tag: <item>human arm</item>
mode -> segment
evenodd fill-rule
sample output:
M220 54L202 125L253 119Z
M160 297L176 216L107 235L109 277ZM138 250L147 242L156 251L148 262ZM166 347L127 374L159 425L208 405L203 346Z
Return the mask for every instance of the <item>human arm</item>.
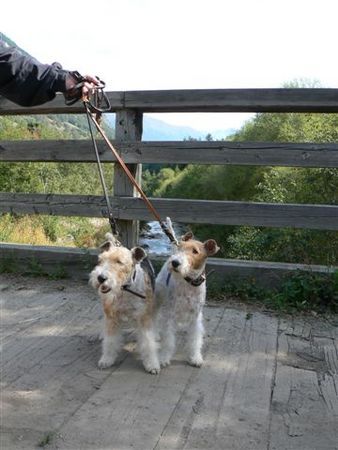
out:
M29 106L40 105L53 99L57 92L63 92L67 96L76 94L74 88L78 82L71 71L63 70L59 63L47 64L42 64L34 58L23 54L19 50L14 47L7 47L4 43L0 42L0 95L1 95L22 106ZM86 80L81 89L83 94L85 94L96 85L100 84L95 77L89 76L85 76Z

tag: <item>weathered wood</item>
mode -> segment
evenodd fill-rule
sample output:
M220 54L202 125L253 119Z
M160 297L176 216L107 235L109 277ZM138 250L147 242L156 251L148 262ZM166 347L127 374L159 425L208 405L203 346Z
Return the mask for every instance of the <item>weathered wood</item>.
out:
M107 92L111 103L111 111L123 109L137 109L144 112L267 112L338 112L338 89L316 88L285 89L233 89L179 90ZM41 114L64 113L77 113L84 112L81 101L72 106L64 106L63 95L58 95L55 100L44 105L28 108L18 106L0 97L0 114Z
M206 360L202 371L197 372L184 391L175 411L165 428L155 448L163 450L176 448L231 449L243 449L260 450L268 447L268 423L271 389L274 379L274 358L276 349L277 321L274 317L267 321L266 316L256 313L248 320L244 311L227 310L206 351ZM205 372L210 372L207 377Z
M169 216L177 222L192 223L202 223L226 225L240 225L274 227L283 227L306 228L328 230L338 230L338 206L327 205L278 204L250 202L228 201L187 200L177 199L159 199L155 198L150 200L162 218ZM67 216L101 217L105 206L104 198L97 196L57 195L6 193L0 193L0 212L5 212L24 214L43 214ZM141 198L133 197L113 197L111 201L115 217L121 220L154 220Z
M124 110L126 111L121 111L116 114L115 134L117 139L122 142L125 141L140 141L142 137L142 114L136 111ZM128 196L138 197L138 193L120 165L116 164L114 172L114 195L122 198ZM119 229L121 242L128 247L131 248L136 245L138 238L138 231L139 225L136 220L128 221L123 220L119 222ZM133 176L140 186L141 184L142 166L139 164L128 164L127 166Z
M44 246L35 246L20 244L11 244L1 243L0 248L0 260L5 267L20 273L36 273L40 267L41 274L56 275L64 274L69 277L88 280L88 274L97 263L97 249L86 249ZM338 268L318 265L310 265L268 262L260 261L246 261L230 259L208 258L207 271L215 271L210 280L211 283L219 283L223 284L225 279L233 281L242 279L255 280L258 285L269 287L279 286L285 276L296 271L308 271L320 273L330 273ZM149 254L157 273L166 258Z
M174 364L160 373L155 379L144 372L139 361L135 361L135 353L121 365L121 366L102 386L100 390L71 418L60 431L62 438L55 443L62 449L73 449L77 446L79 431L86 444L86 448L97 448L136 449L143 450L154 449L167 423L176 411L176 406L182 397L182 393L195 378L196 369L186 365L180 357L176 355ZM208 310L205 315L209 320L206 325L211 339L222 317L218 310ZM95 418L92 412L93 404L95 404L96 413ZM90 420L91 427L82 426ZM206 338L207 343L210 338ZM102 433L103 428L106 432Z
M331 273L338 269L337 267L332 267L321 265L310 265L272 262L258 261L250 261L235 259L208 258L207 271L216 271L211 277L210 281L217 283L226 280L234 282L238 281L242 279L253 281L259 285L269 288L276 287L282 283L287 276L298 271L308 271L312 273Z
M303 448L308 450L327 449L335 448L338 439L337 418L337 395L334 385L334 379L326 371L324 356L320 354L320 349L310 340L305 340L296 336L288 336L285 331L278 337L278 346L276 379L271 400L270 450L283 448L293 450ZM325 435L325 445L322 439Z
M338 89L307 89L230 89L208 90L185 90L151 91L131 91L125 92L124 101L124 107L140 109L144 112L255 112L338 112Z
M205 327L204 365L199 369L187 365L182 357L184 349L180 339L172 365L162 370L157 377L144 372L133 341L124 348L117 364L106 370L98 370L97 363L100 353L100 340L92 338L101 330L102 307L91 287L80 281L22 277L3 273L0 277L0 297L2 317L1 330L17 329L3 343L1 364L5 371L5 378L1 380L1 405L4 412L1 425L1 448L8 450L23 450L39 448L49 439L48 447L52 449L137 449L142 450L187 449L198 448L218 450L269 450L330 450L337 447L337 366L333 341L334 327L328 320L309 316L300 318L284 316L282 326L277 326L280 318L249 309L250 315L244 307L230 308L219 303L204 309ZM327 337L315 338L319 331L325 328ZM311 329L304 334L306 321Z
M303 167L338 167L338 144L334 143L319 144L311 143L268 143L217 141L204 141L135 142L113 141L114 146L119 151L124 161L129 164L134 163L160 163L183 164L189 163L210 164L257 165ZM1 141L0 146L0 161L73 162L96 162L91 140L60 140L54 141L43 140L41 141ZM116 161L108 147L102 141L98 141L98 148L102 162L112 162Z
M3 270L7 270L19 273L34 273L47 274L50 276L70 276L74 278L88 279L88 274L95 265L97 258L97 251L94 249L86 249L63 247L43 246L16 244L0 243L0 259Z

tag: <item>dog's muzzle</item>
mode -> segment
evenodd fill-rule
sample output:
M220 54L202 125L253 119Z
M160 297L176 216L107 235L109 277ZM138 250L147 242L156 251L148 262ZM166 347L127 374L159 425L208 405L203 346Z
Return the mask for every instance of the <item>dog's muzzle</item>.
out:
M174 258L171 262L172 269L176 272L178 272L178 268L181 264L181 262L179 260L175 259Z
M108 278L101 274L99 275L98 275L97 279L99 283L99 289L101 293L105 294L111 291L111 288L105 284L105 283L107 279Z

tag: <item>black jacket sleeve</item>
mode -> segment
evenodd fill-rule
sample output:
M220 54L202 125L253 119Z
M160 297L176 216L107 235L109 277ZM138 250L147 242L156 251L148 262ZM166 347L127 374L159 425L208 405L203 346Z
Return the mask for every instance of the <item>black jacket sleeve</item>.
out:
M51 100L55 97L56 92L66 92L65 82L68 72L63 70L60 64L54 63L50 65L42 64L35 59L22 54L19 50L14 47L7 47L4 43L0 42L0 95L1 95L22 106L32 106L42 104Z

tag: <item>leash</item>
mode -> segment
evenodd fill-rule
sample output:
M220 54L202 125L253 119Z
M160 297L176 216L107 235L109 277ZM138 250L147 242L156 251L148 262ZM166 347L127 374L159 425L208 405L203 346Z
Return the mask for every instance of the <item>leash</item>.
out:
M149 210L159 223L163 232L164 232L171 242L178 246L178 242L166 223L162 219L142 189L117 151L107 137L99 122L102 113L110 111L111 106L108 97L103 91L105 84L103 81L99 80L101 84L95 88L93 98L91 99L87 96L83 97L82 100L85 108L91 136L92 141L95 152L97 163L99 170L100 178L107 206L109 222L111 226L113 234L118 235L117 223L113 216L113 211L110 203L98 150L92 127L92 123L93 123L107 145L110 149L126 175L132 184L136 189L142 198Z
M113 210L110 201L107 188L105 181L104 176L102 165L100 158L99 153L93 131L92 126L91 119L91 115L87 103L84 103L86 108L86 112L88 124L92 141L97 163L99 175L107 207L108 219L112 232L115 237L119 236L119 232L117 222L114 217Z

